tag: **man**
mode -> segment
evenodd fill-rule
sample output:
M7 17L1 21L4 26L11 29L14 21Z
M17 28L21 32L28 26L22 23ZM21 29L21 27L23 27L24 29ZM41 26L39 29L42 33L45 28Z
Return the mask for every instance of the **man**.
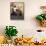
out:
M20 17L20 20L22 16L22 12L19 8L19 5L18 7L15 6L12 8L11 19L19 19Z

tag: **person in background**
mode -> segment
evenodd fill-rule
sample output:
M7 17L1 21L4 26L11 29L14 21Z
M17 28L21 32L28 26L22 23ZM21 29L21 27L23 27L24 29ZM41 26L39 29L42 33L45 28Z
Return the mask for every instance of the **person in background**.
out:
M12 12L11 15L16 16L22 16L22 11L18 8L15 6L12 8Z
M12 9L11 15L16 15L14 16L18 15L16 13L16 7L15 5Z

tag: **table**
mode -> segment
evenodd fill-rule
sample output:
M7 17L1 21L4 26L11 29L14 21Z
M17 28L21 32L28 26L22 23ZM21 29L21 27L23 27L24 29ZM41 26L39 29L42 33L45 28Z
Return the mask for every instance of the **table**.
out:
M29 44L25 43L22 45L17 44L19 45L14 45L17 46L46 46L46 44L37 45L33 44Z

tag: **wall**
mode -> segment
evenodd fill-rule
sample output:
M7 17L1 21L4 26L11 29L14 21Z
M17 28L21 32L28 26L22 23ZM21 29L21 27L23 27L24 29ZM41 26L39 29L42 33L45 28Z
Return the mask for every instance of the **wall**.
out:
M42 29L46 30L45 28L39 27L38 23L36 21L35 17L36 15L41 13L40 6L45 5L46 5L46 0L0 0L0 33L1 35L4 31L5 26L8 25L15 25L17 27L18 31L19 31L18 36L21 36L23 34L25 36L32 36L30 35L36 33L36 29ZM24 8L24 11L25 15L24 13L25 19L23 20L12 20L14 21L10 20L10 2L24 2L25 5L24 6L25 10Z

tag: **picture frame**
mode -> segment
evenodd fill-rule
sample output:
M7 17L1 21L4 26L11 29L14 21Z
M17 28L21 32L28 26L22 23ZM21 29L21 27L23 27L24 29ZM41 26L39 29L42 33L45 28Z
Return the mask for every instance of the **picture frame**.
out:
M24 20L24 2L10 2L10 19L13 20Z

